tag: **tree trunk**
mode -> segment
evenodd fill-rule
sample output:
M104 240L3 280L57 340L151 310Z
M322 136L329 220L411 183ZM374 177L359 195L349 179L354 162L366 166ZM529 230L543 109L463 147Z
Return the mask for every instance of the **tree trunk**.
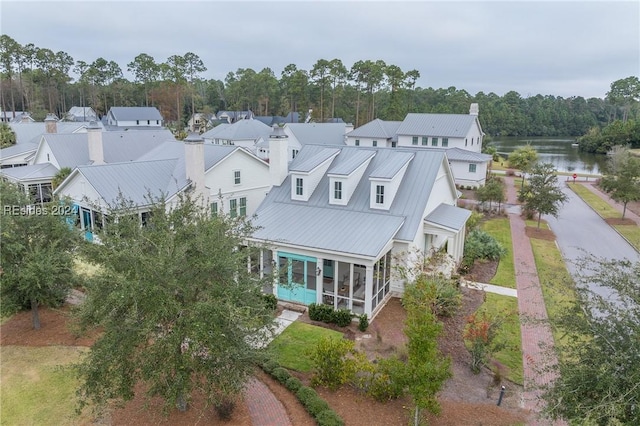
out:
M359 125L359 118L360 100L360 93L358 89L356 104L356 114L355 127L356 129Z
M40 320L39 316L38 307L38 303L35 299L31 299L31 303L32 319L33 329L38 330L41 328Z
M537 223L537 227L539 230L540 226L541 218L541 214L539 211L539 215Z
M625 202L623 203L623 207L622 218L624 219L625 217L627 205L627 202Z

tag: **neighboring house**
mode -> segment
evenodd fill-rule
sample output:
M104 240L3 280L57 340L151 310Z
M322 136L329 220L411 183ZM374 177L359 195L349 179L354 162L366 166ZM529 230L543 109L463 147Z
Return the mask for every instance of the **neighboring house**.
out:
M212 120L216 120L215 114L195 113L189 119L187 123L190 132L198 133L203 131L212 126Z
M250 111L220 111L216 114L216 118L223 122L225 121L230 124L234 123L240 120L248 119L253 117L253 113L249 110Z
M52 187L51 183L52 177L56 175L59 170L49 163L4 169L0 174L1 178L18 185L30 196L33 204L40 204L50 202L52 198Z
M270 162L273 187L257 211L254 224L257 228L251 240L263 248L252 256L255 271L270 272L275 265L280 271L273 290L279 299L303 304L322 303L373 317L392 294L402 295L405 282L393 272L400 264L410 270L421 260L420 253L428 255L434 251L445 250L457 264L462 258L466 223L471 211L456 207L457 192L445 153L439 150L364 148L312 145L305 145L287 169L287 138L272 137Z
M221 124L202 134L202 136L206 143L217 145L232 145L244 147L254 153L256 152L256 145L262 141L267 141L272 128L259 121L254 119L250 118L236 121L231 124Z
M72 173L55 191L56 195L68 197L73 201L78 215L77 226L84 230L87 239L92 240L94 229L103 227L105 214L109 206L115 205L120 197L132 201L137 208L142 224L146 221L150 201L163 197L169 205L177 200L178 194L184 191L193 191L194 196L201 197L214 214L226 214L232 217L253 215L269 189L269 166L246 150L240 147L207 145L199 137L190 137L183 142L171 141L163 143L136 161L97 165L78 166Z
M445 149L454 174L456 184L476 187L484 184L491 157L481 153L483 133L478 119L478 105L472 103L469 114L427 114L409 113L402 122L376 119L352 131L347 134L347 145L351 146L372 147L378 146L435 149Z
M44 122L11 123L9 124L16 135L16 145L0 150L0 168L5 168L23 166L29 164L33 164L33 158L43 134L50 133L68 134L75 133L85 133L89 122L61 122L56 120L50 114Z
M93 108L89 107L84 107L74 106L65 114L64 119L65 121L78 122L89 122L98 120L97 114Z
M0 111L0 122L5 123L22 123L35 122L35 120L31 117L29 112L19 111Z
M158 128L163 128L163 118L157 108L153 107L111 107L104 119L105 125L109 130L113 129L115 130L136 129L141 128L143 129Z
M289 112L288 116L255 116L254 119L258 120L267 125L271 127L275 125L283 125L287 123L299 123L300 119L300 114L297 112Z
M484 185L489 171L488 168L492 160L492 156L487 154L466 150L459 148L452 148L444 150L448 159L457 185L476 188Z
M345 134L353 129L351 126L345 123L287 123L282 128L283 134L287 136L288 142L288 152L287 157L289 161L293 160L302 147L308 144L318 145L345 146ZM256 144L256 153L261 159L269 160L269 140L265 139ZM278 130L274 126L274 132Z

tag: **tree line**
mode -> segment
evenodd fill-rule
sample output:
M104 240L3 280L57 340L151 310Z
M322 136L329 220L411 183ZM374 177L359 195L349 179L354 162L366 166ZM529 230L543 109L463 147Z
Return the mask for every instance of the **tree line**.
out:
M480 104L480 122L486 134L504 136L536 136L583 135L593 127L601 127L617 119L637 116L637 104L629 103L625 90L613 90L604 98L563 97L541 94L525 97L514 91L502 95L480 92L474 95L452 86L447 88L415 87L421 72L417 70L402 70L399 66L379 60L359 60L349 68L339 59L319 59L309 71L292 64L287 65L278 77L269 66L257 71L250 68L242 68L228 73L223 81L204 77L207 68L198 55L192 52L173 55L162 62L145 53L140 53L126 65L126 69L133 77L133 82L124 77L122 66L114 61L100 57L91 62L75 60L66 52L37 47L32 43L23 45L6 34L0 37L0 108L8 112L29 111L34 118L41 119L50 111L61 117L73 106L90 106L101 116L112 106L156 106L167 122L184 125L193 112L212 113L221 110L252 110L255 115L285 115L291 111L303 113L313 109L313 120L323 122L330 118L341 118L357 127L377 118L385 120L402 120L408 112L468 113L470 103Z

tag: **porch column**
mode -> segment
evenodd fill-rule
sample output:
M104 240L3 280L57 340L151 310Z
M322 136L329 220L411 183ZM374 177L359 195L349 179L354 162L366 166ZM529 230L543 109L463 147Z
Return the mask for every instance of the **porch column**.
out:
M364 311L370 319L372 315L372 308L373 286L373 272L374 270L373 265L367 265L365 269L366 269L365 276L365 304Z
M316 265L320 272L317 276L316 281L316 304L322 304L323 302L324 281L323 274L323 267L324 263L322 258L317 258Z
M273 275L273 283L272 287L274 296L277 298L278 293L277 293L279 282L279 276L280 278L278 259L277 250L273 249L275 250L272 250L272 267L275 273Z

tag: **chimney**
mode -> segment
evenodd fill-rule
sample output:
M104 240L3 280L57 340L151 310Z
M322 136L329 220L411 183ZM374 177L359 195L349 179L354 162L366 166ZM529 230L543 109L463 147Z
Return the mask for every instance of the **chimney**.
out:
M283 128L277 125L273 125L273 131L269 137L269 166L272 186L280 186L287 176L288 174L288 137L285 133Z
M102 130L96 121L91 121L87 127L89 158L90 162L95 165L104 164L104 156L103 145Z
M195 133L191 133L188 137L184 139L185 159L185 164L186 178L191 182L193 191L193 198L195 202L200 204L207 209L208 205L208 192L205 185L205 171L204 148L204 139L199 135Z
M47 134L57 133L57 120L54 114L50 113L46 115L45 122L45 130Z
M479 104L477 103L472 103L470 106L469 114L473 116L478 116L479 114Z
M29 123L30 121L30 116L28 112L23 112L21 116L21 123Z

